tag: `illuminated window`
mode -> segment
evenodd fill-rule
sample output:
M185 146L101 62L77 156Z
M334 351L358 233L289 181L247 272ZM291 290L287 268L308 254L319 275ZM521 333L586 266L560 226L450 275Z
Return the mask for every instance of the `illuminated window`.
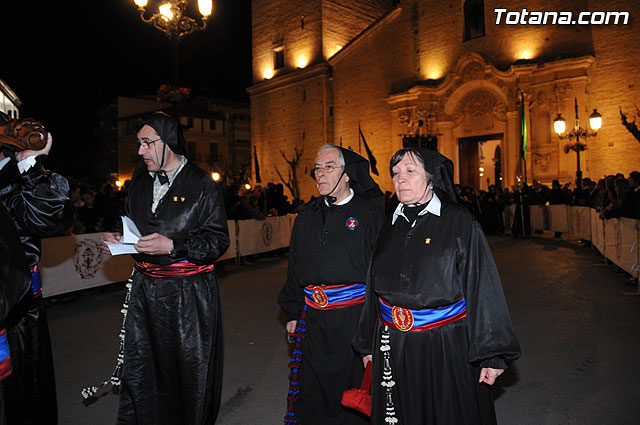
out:
M281 45L280 47L274 49L274 69L280 69L284 67L285 60L284 59L284 49Z
M483 0L466 0L464 3L464 41L485 36L484 11L484 4Z

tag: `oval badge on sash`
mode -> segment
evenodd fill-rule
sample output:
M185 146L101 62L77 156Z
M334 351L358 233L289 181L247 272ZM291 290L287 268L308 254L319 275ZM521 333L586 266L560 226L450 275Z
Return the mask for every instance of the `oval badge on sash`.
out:
M413 326L414 322L414 318L412 312L408 309L403 308L394 306L391 313L394 325L396 326L398 330L405 332L409 331Z
M314 287L312 296L314 301L321 307L326 307L328 304L328 298L326 294L322 288L317 286L315 287Z

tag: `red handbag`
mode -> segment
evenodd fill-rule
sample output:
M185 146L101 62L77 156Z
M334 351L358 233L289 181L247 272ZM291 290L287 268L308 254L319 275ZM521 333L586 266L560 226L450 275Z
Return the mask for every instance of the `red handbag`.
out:
M342 405L356 410L370 417L371 415L371 406L372 398L371 393L372 371L372 361L370 361L365 368L363 379L360 388L355 388L345 391L342 396Z

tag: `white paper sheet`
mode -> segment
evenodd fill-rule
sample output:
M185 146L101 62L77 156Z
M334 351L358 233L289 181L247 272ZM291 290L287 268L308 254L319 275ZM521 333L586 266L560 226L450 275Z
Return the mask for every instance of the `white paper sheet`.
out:
M121 216L123 227L123 233L121 243L129 244L133 244L137 243L141 235L134 222L130 218L125 216Z
M112 255L131 254L135 254L139 252L134 248L134 244L116 243L104 242L109 249Z

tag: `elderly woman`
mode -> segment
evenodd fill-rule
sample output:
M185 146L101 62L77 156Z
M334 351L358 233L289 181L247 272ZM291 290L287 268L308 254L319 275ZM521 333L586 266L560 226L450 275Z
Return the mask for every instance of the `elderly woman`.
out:
M372 424L441 425L464 424L496 424L491 386L511 361L519 358L520 348L513 331L498 272L480 225L467 210L457 204L452 178L453 166L450 160L435 151L424 148L405 148L395 153L390 162L391 177L400 203L381 231L371 263L365 304L353 344L366 365L373 355Z

